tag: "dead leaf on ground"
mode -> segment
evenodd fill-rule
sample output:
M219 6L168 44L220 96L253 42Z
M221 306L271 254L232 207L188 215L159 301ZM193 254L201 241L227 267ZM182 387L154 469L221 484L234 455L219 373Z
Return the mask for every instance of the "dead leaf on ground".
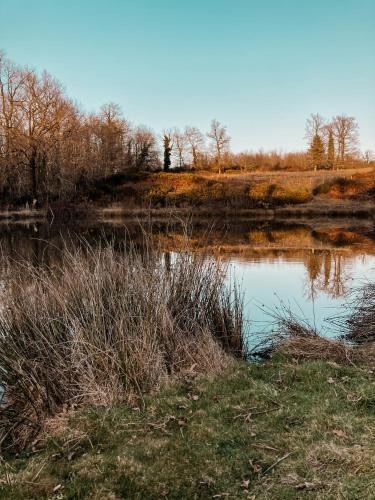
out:
M299 491L304 490L312 491L320 489L324 487L325 486L324 483L323 483L319 481L315 481L309 482L306 481L295 485L295 489Z
M285 485L294 485L302 481L302 478L300 477L296 474L294 473L290 473L292 474L288 474L280 479L281 483Z
M348 393L347 396L347 401L353 403L357 403L361 401L362 400L362 396L354 393Z
M252 468L254 473L259 474L262 472L262 467L261 465L257 463L252 463L254 462L250 461L250 464Z
M212 477L208 476L203 476L201 482L200 480L200 485L205 486L210 486L214 484L215 482L215 481Z
M243 480L241 483L241 487L246 490L248 490L250 482L250 480Z
M336 436L340 438L348 438L347 434L342 430L338 429L334 429L333 431L332 429L332 433Z

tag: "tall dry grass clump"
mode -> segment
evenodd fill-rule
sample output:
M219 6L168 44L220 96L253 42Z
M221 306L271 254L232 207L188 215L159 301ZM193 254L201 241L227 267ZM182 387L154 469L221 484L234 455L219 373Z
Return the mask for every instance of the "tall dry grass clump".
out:
M0 441L2 448L24 446L40 429L44 419L72 404L110 404L131 400L154 389L171 377L193 372L208 372L220 369L228 362L229 354L243 355L242 337L243 329L242 300L236 287L230 289L224 285L224 272L215 261L185 253L177 254L167 263L150 245L140 253L133 248L118 252L112 244L94 248L85 243L81 248L72 252L65 249L58 267L37 268L24 264L16 264L13 276L8 284L0 317L0 384L4 391L0 411Z
M364 344L370 342L374 342L375 338L375 283L367 283L357 291L354 294L350 304L349 303L351 314L347 317L339 318L337 322L341 328L344 338L358 344Z
M255 354L261 357L270 357L274 352L301 360L320 360L331 361L342 364L357 364L372 365L375 358L375 343L369 343L365 346L359 345L354 345L350 342L346 342L343 338L332 338L324 336L318 332L316 328L305 319L297 316L286 304L282 303L281 306L272 311L268 311L269 316L274 320L273 334L259 345ZM361 322L357 324L361 332L368 331L371 323L366 323L365 316L362 311ZM370 303L366 294L365 302L361 302L363 310L367 308L373 310L374 302ZM343 318L338 318L335 323L348 322ZM353 312L350 318L359 317ZM374 316L372 316L372 329L374 326ZM363 297L366 290L362 290ZM371 285L372 292L375 287Z

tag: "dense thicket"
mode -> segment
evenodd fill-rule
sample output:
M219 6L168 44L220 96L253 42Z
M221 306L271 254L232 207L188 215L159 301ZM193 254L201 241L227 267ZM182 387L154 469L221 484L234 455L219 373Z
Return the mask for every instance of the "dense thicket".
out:
M152 131L145 127L131 127L122 115L119 106L112 103L104 105L97 114L88 114L83 112L68 98L59 82L45 72L39 76L34 70L19 67L0 55L0 192L2 200L22 200L33 203L66 197L80 185L96 178L111 175L123 169L132 167L144 170L159 166L159 156L156 138Z

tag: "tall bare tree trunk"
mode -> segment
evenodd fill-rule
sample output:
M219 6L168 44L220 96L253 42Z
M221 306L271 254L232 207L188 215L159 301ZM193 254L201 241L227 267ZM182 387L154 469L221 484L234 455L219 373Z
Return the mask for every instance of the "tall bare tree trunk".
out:
M33 147L29 161L29 167L31 179L31 183L32 195L34 199L37 197L37 152L35 147Z

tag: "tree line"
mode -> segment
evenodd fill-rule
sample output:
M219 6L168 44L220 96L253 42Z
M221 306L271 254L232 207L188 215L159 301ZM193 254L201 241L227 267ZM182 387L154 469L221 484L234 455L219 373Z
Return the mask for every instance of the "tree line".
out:
M225 126L216 120L212 121L208 133L202 133L197 127L187 126L183 131L176 128L164 131L160 138L147 126L134 126L125 119L119 106L113 103L103 105L97 113L86 113L68 97L61 83L46 72L40 74L28 67L21 67L8 59L0 51L0 196L2 202L17 202L45 203L52 200L67 199L77 190L97 179L130 170L146 171L175 168L196 170L203 169L213 169L220 173L227 168L246 170L257 168L308 168L312 165L317 168L325 163L334 165L347 161L353 154L358 128L354 118L338 117L328 124L318 115L312 115L308 123L308 133L310 147L308 152L282 154L274 152L245 152L233 155L230 150L230 140Z
M2 199L33 199L43 202L51 198L64 198L78 185L99 177L105 177L126 168L147 169L159 165L159 152L155 134L145 126L132 127L124 118L118 105L112 103L103 105L98 113L85 113L67 97L61 84L45 71L40 76L33 70L26 67L21 67L6 59L4 54L0 54L0 192Z
M331 120L327 120L318 113L312 115L307 119L306 128L306 137L309 143L309 153L311 165L314 169L323 168L339 168L345 165L347 161L352 160L358 157L359 131L358 123L354 117L343 115L334 116ZM365 152L365 159L370 160L372 152Z

